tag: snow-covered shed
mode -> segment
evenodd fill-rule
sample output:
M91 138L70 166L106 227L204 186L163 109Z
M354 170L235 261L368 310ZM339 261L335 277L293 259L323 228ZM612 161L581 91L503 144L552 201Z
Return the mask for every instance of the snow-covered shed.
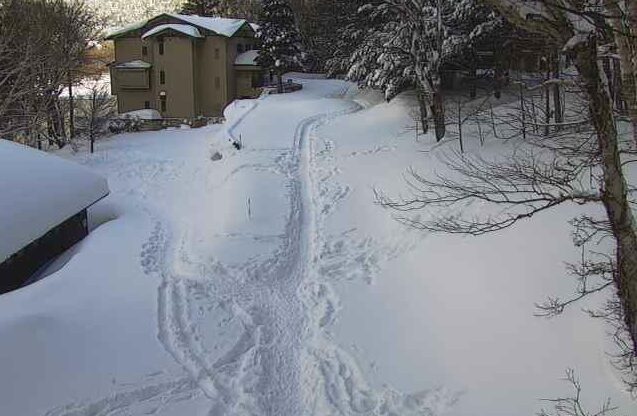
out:
M79 165L61 158L12 142L0 139L0 294L18 288L42 267L88 235L87 216L87 209L101 199L108 195L109 191L106 179Z

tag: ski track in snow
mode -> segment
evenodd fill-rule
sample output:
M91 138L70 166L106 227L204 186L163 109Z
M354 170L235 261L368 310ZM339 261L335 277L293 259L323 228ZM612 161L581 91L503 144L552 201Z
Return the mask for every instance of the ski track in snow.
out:
M158 338L170 355L184 368L188 376L172 381L139 384L134 388L89 404L72 404L50 411L46 416L63 416L130 414L142 404L155 403L145 414L156 414L169 403L204 395L211 401L209 415L261 415L286 416L338 414L343 415L438 415L456 400L456 395L441 389L406 395L387 388L378 391L370 388L351 356L332 342L326 329L336 316L340 306L329 281L373 276L383 261L389 259L404 247L385 248L367 238L357 242L346 232L339 236L326 236L322 230L324 221L350 192L350 188L332 180L338 173L336 166L323 171L316 166L315 141L317 128L338 117L361 110L362 106L352 101L343 109L306 118L297 125L292 149L284 150L272 165L241 165L214 187L221 186L243 169L268 170L287 178L290 207L284 233L278 236L250 236L281 240L281 246L267 260L249 261L238 267L227 266L211 259L204 261L190 257L186 248L187 235L175 235L161 219L155 217L155 226L139 257L145 274L159 278L158 301ZM225 132L233 137L235 128L260 104L254 103ZM211 328L229 335L215 339L205 336ZM348 85L335 95L342 99L348 92Z

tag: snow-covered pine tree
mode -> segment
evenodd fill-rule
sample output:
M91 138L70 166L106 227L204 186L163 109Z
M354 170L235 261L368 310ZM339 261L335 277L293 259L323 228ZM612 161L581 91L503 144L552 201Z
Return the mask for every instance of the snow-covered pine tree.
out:
M277 77L279 93L283 92L282 75L289 70L301 68L305 55L303 51L300 33L292 10L286 0L264 0L259 22L260 26L257 35L261 43L257 60L261 67L274 73Z
M361 7L370 3L370 0L331 0L336 3L338 18L335 23L329 28L334 32L336 40L330 47L332 51L325 65L325 68L329 76L344 75L349 71L351 64L352 56L361 44L367 40L368 36L373 35L384 22L378 20L372 21L369 11L374 8L368 6L363 10ZM375 0L376 4L380 3L380 0Z
M188 0L183 3L181 10L181 14L193 15L206 16L220 16L220 0Z
M368 21L379 23L365 33L361 42L351 56L348 77L370 87L383 89L388 100L406 88L415 87L418 93L423 129L427 128L427 105L432 113L438 142L445 136L445 118L441 84L443 66L457 62L465 56L469 56L478 41L500 27L502 21L492 10L476 0L382 0L377 2L369 3L359 9L359 14L368 15ZM365 31L359 27L354 30Z
M308 56L307 66L316 71L323 72L327 71L327 64L334 55L336 51L351 52L352 48L344 48L346 39L341 38L343 29L356 17L356 13L362 2L367 0L318 0L296 4L291 4L297 15L304 48Z

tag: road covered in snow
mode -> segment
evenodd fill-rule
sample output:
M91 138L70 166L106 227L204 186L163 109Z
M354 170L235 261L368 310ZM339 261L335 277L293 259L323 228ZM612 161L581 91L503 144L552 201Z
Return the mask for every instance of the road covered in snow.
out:
M108 177L111 195L91 211L92 234L51 268L49 278L0 298L0 415L292 415L529 415L540 409L538 398L569 392L558 380L567 366L577 368L594 404L609 397L622 406L630 406L606 360L603 327L581 316L550 322L533 318L532 303L568 286L554 276L564 274L562 261L569 259L568 213L559 213L540 224L480 240L427 236L405 229L373 201L374 188L400 193L404 168L434 164L429 137L414 140L408 96L389 104L342 81L298 78L305 88L297 93L236 102L229 107L227 125L122 135L99 142L97 154L63 154ZM242 141L244 148L236 151L228 142L229 137Z

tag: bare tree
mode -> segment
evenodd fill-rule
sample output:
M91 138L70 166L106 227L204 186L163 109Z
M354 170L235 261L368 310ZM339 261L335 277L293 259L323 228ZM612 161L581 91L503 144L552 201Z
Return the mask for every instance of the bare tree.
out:
M541 410L537 416L610 416L616 414L617 408L613 406L610 400L606 400L597 411L590 411L586 409L582 402L582 386L575 374L574 370L568 368L564 381L568 382L573 387L573 395L569 397L553 399L544 399L544 401L551 403L553 407L552 411Z
M382 204L399 212L399 219L409 225L423 230L478 235L498 231L562 204L601 204L605 210L605 218L582 217L574 221L576 245L583 247L596 239L610 237L615 244L614 255L601 257L586 251L581 264L569 268L578 279L578 289L574 297L566 300L553 299L541 305L541 311L550 315L560 313L569 305L591 294L612 288L612 299L604 310L592 315L606 317L616 328L614 337L620 349L617 362L625 372L627 386L637 390L637 231L633 212L635 188L628 185L624 172L624 165L635 162L635 143L619 135L616 126L611 96L599 65L598 46L614 40L613 34L600 29L603 25L587 24L588 19L605 19L604 15L586 1L566 2L560 0L544 1L536 16L529 17L528 6L516 0L488 0L513 22L528 31L540 34L563 46L574 63L579 75L579 87L588 107L586 118L554 124L559 127L547 136L528 128L527 109L520 108L525 143L511 155L503 159L488 160L481 157L454 153L445 160L451 172L444 176L426 177L413 170L407 175L411 196L396 201L379 193L377 198ZM423 220L409 212L436 207L441 214ZM499 214L485 215L470 209L479 203L495 206ZM588 125L591 131L582 128Z
M96 23L88 9L80 1L68 2L61 0L7 0L0 3L0 47L3 53L0 59L0 131L13 137L20 136L33 145L40 135L45 135L60 148L67 142L65 109L67 105L60 100L60 95L65 85L72 83L75 72L83 62L87 41L95 35ZM73 131L73 113L69 120ZM73 112L72 99L68 109Z
M82 102L80 110L80 116L78 119L78 132L81 138L89 141L90 147L90 153L94 153L96 139L103 135L107 132L107 125L117 112L108 88L95 82L91 87L89 93Z

